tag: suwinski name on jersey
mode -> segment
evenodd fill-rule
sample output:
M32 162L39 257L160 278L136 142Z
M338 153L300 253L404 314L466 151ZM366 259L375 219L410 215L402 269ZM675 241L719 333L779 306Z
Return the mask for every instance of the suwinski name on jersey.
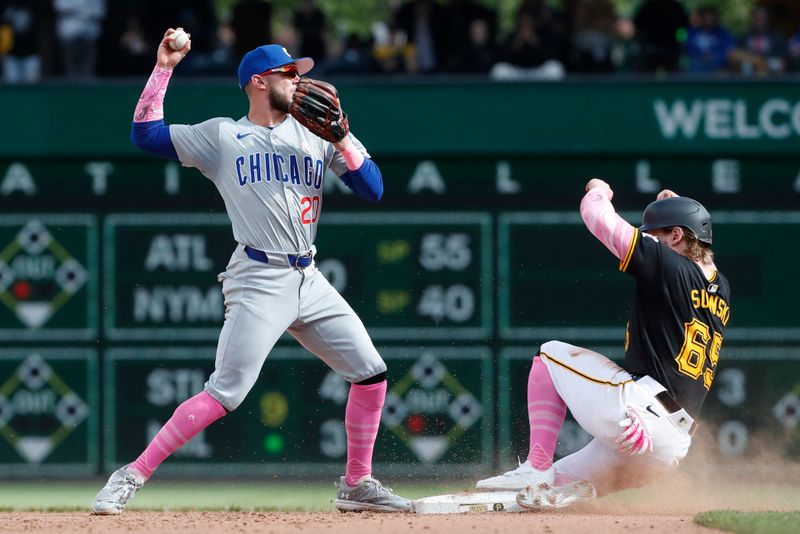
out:
M730 316L730 308L727 302L720 296L708 292L702 289L694 289L690 292L692 305L696 309L708 309L711 314L719 317L723 325L727 326ZM713 283L710 287L716 287Z
M297 155L290 155L287 159L283 154L266 152L255 153L239 155L235 160L235 168L240 187L244 187L249 183L267 182L288 183L298 186L312 187L316 189L321 189L324 176L324 165L321 159L314 159L309 156L304 156L301 163Z

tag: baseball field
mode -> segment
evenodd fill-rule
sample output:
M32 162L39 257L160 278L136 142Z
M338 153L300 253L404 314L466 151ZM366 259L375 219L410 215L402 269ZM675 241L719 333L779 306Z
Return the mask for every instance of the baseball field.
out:
M685 533L800 534L800 275L800 147L800 54L794 52L792 77L687 76L635 71L634 50L645 52L632 10L647 0L467 0L317 1L337 13L385 10L371 37L352 35L362 67L345 68L320 50L315 71L292 35L289 10L315 2L216 0L200 2L0 1L0 229L0 534L202 533L459 534ZM560 510L518 512L513 491L455 514L426 514L419 500L408 513L338 512L333 503L339 474L352 481L371 473L403 499L382 495L382 505L405 510L410 499L475 492L475 482L519 466L516 489L565 456L557 470L603 487L629 487L681 459L681 466L663 479ZM533 34L559 8L551 33L555 49L596 32L610 55L631 55L613 76L570 71L564 81L538 79L538 67L513 79L475 72L426 72L428 49L461 49L468 41L445 27L471 25L493 8L478 33L494 34L507 10L509 36L497 34L497 60L513 52L516 34ZM10 18L43 33L30 41L51 47L62 40L52 5L106 5L109 21L96 45L109 77L74 79L53 48L34 60L48 82L19 85L4 80L8 66L31 60L10 53ZM275 42L242 54L227 21L234 4L275 4ZM92 515L93 501L112 470L136 459L135 471L151 478L132 500L135 476L119 474L98 499L96 510L126 510L118 516ZM374 484L342 487L339 506L374 504ZM687 10L705 4L800 5L800 0L686 0ZM212 4L220 19L192 29L190 10ZM588 6L601 8L604 30L580 23ZM338 39L358 27L343 20L318 33ZM800 43L800 10L780 25ZM559 505L553 495L531 498L531 507ZM310 83L305 75L330 79L334 86Z
M119 516L93 516L88 512L93 496L102 485L102 480L74 482L58 481L5 482L0 487L0 532L50 533L105 532L200 532L282 533L302 531L336 533L359 529L386 534L414 531L450 533L530 531L559 533L586 532L632 532L669 533L711 532L713 528L740 533L794 533L800 530L800 466L789 464L751 462L681 470L661 483L600 498L592 510L542 513L497 513L442 515L339 513L331 505L334 487L331 481L242 480L238 479L215 481L154 479L143 488L125 513ZM470 488L470 481L431 482L403 479L391 484L397 492L412 498L463 491Z

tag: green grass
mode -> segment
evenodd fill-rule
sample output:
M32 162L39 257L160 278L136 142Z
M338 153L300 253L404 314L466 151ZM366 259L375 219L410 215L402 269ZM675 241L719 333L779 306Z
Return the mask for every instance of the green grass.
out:
M723 511L711 511L700 513L695 517L695 521L701 525L740 534L795 534L800 532L800 511L790 512L744 512L721 510Z
M333 482L229 481L166 481L152 480L138 494L127 510L174 510L323 511L333 511L331 502L336 494ZM0 486L0 511L88 511L95 495L103 485L104 480L75 482L3 482ZM391 487L399 494L413 499L431 495L456 492L466 489L467 485L458 483L442 484L429 483L401 484L390 483Z

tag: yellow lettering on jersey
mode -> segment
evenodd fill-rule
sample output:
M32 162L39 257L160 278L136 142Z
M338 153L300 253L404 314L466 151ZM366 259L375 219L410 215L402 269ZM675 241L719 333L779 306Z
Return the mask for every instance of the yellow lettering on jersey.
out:
M696 309L708 309L712 315L719 317L723 325L726 327L730 316L730 309L728 304L723 298L718 295L710 294L704 289L700 290L692 290L690 295L693 307Z

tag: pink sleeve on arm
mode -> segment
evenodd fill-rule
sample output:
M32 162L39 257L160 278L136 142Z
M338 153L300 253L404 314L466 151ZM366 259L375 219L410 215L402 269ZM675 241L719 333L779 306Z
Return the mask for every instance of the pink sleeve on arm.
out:
M627 255L635 234L635 229L617 214L607 194L607 190L602 187L597 187L587 192L580 205L580 211L582 218L590 232L602 242L618 259L623 260Z
M362 153L357 149L354 146L350 145L350 149L340 151L344 159L349 170L354 171L359 169L364 162L364 157Z
M165 69L156 65L138 101L134 114L133 122L147 122L164 119L163 104L169 81L172 75L172 70Z

